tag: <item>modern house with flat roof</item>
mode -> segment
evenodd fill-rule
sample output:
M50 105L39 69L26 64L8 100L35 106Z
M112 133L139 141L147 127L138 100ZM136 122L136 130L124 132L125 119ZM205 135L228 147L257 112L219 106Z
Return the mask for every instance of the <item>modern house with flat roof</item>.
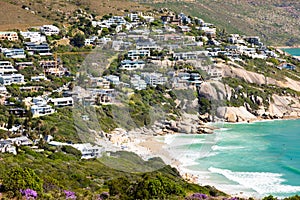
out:
M145 62L141 60L137 60L133 61L129 60L124 60L120 62L122 63L121 64L120 69L128 70L132 70L141 69L145 66Z
M5 49L2 51L4 56L8 58L26 58L26 55L24 49Z
M48 100L48 103L53 103L55 107L62 107L69 106L73 106L74 102L73 98L71 97L64 97L60 98L52 98Z
M10 61L0 61L0 74L11 73L17 72L17 70L15 69Z
M24 76L21 74L3 74L1 75L0 76L0 83L4 85L19 84L25 83L24 80Z

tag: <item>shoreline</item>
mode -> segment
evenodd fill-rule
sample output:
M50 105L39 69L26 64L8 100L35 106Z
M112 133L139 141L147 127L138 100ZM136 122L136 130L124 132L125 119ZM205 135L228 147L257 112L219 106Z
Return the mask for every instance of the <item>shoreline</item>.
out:
M214 184L214 180L208 180L201 183L200 175L185 167L185 163L181 162L179 158L171 154L168 150L171 146L168 147L169 144L160 140L159 137L164 137L169 135L174 136L182 134L187 135L198 135L196 134L189 134L177 132L166 134L162 136L155 135L157 136L147 136L146 139L136 145L142 148L146 148L149 152L148 158L153 157L158 157L162 158L165 163L174 167L178 170L180 174L186 181L200 185L209 185L213 186L222 191L226 192L228 195L243 198L247 198L251 197L258 198L250 195L247 191L239 190L234 190L234 188L221 188L218 184ZM244 124L262 122L278 121L285 120L299 120L300 117L290 116L284 118L276 119L259 119L248 122L247 121L243 122L234 123L226 122L224 123L233 124L240 124L240 123ZM213 126L213 123L205 123L210 126ZM220 129L216 129L213 134L216 134L215 131ZM201 173L201 171L198 172Z

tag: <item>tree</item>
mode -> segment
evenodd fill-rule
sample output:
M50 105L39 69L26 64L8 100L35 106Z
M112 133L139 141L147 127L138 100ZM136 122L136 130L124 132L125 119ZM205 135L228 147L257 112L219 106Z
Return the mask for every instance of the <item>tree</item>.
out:
M15 118L13 114L12 114L9 116L7 128L8 130L12 128L15 122Z
M83 34L77 33L73 38L71 41L71 44L76 47L80 47L79 48L84 46L85 44L85 36Z
M8 172L4 178L3 181L4 190L6 191L10 191L15 192L20 190L21 189L32 189L38 192L43 192L43 182L36 174L32 169L27 168L13 167Z

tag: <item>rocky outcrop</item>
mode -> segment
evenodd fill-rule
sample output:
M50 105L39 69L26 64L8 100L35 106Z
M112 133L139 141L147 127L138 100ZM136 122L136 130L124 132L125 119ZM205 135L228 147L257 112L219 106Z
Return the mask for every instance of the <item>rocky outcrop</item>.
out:
M248 121L252 121L257 119L257 117L248 111L247 110L246 108L241 106L242 107L221 107L217 108L217 117L218 117L225 120L225 121L232 122L239 122Z
M232 95L232 88L227 85L225 85L219 81L208 81L210 82L206 82L202 83L200 88L198 92L199 92L200 95L205 97L209 99L218 100L230 100L230 99Z
M272 96L273 101L274 102L270 103L268 111L269 116L277 118L292 117L300 117L300 105L299 98L295 97L287 96L281 96L274 94Z

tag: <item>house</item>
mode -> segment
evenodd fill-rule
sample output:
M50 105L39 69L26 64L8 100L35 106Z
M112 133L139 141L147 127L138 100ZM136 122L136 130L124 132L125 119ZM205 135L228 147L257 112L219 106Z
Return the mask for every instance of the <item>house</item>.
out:
M191 31L191 28L188 26L178 26L179 31L185 33L183 32L187 32Z
M93 145L89 143L81 143L73 144L65 143L54 141L49 141L48 144L54 146L71 146L76 149L80 151L82 155L81 159L86 159L102 157L101 156L104 151L104 148L96 145Z
M42 33L47 36L56 35L58 35L60 31L61 30L57 27L53 25L43 25L40 29L41 33Z
M45 88L42 86L22 86L24 87L20 87L20 91L25 92L25 91L28 92L37 92L42 90Z
M120 84L120 80L119 76L114 75L110 75L108 76L104 76L105 79L111 83L115 85L119 85Z
M143 16L145 15L142 16L143 20L144 20L148 23L150 23L154 21L155 20L154 17L150 16Z
M50 98L48 101L48 103L53 103L55 107L62 107L69 106L73 106L74 102L73 98L71 97L64 97L60 98Z
M10 58L26 58L26 55L24 49L3 49L2 52L5 57Z
M41 105L35 105L31 106L31 111L34 117L35 116L40 116L52 114L54 113L54 109L51 109L53 108L49 105L43 104Z
M132 87L137 90L142 90L146 89L147 85L147 83L138 75L132 75L134 76L130 78L130 82Z
M11 141L5 140L0 140L0 153L11 153L15 155L17 155L17 151L15 146L13 145Z
M36 82L48 80L46 76L42 74L43 75L33 76L31 77L31 81Z
M18 34L15 32L0 32L0 40L18 41L16 40L18 40Z
M144 65L145 67L145 62L141 60L137 60L133 61L129 60L125 60L121 61L120 69L127 70L143 69Z
M47 56L52 55L49 45L46 43L37 44L30 42L25 42L24 45L25 45L25 49L27 50L29 54L33 55L34 54L38 54L43 56Z
M98 87L108 89L110 88L110 81L106 80L105 78L99 77L91 77L90 79L90 83L91 87Z
M0 74L11 73L17 72L17 70L13 67L11 62L9 61L0 61Z
M145 50L141 49L142 50L129 50L127 54L127 57L133 60L138 59L142 57L148 57L150 56L150 52L149 50Z
M9 114L12 114L19 117L25 117L27 113L27 110L26 110L22 108L12 108L8 110Z
M168 80L168 78L163 76L161 73L142 73L142 77L144 77L145 81L147 84L156 87L154 86L166 84Z
M281 70L283 69L292 70L296 70L296 66L293 65L289 63L283 63L278 66L276 67Z
M245 36L244 38L248 43L256 45L262 45L262 43L260 41L260 37L256 36Z
M62 76L67 72L67 69L63 68L63 66L58 62L54 60L43 60L39 62L39 64L42 68L43 67L45 74L49 74L61 77Z
M89 143L84 143L82 144L72 144L71 146L80 151L82 155L81 159L84 159L97 158L101 157L103 152L104 152L104 148L96 145L93 145Z
M137 42L136 45L136 49L141 50L139 49L148 50L158 50L161 48L154 42Z
M29 146L33 145L33 143L28 137L24 136L19 136L21 137L11 138L7 139L7 140L12 142L12 143L17 145L18 146Z
M19 84L25 83L24 82L24 76L21 74L3 74L1 75L0 76L0 83L4 85Z
M46 100L41 97L34 97L32 100L33 104L30 109L32 114L34 115L32 116L41 116L50 114L54 113L55 110L49 105L48 106Z
M18 70L25 69L27 67L33 67L33 62L15 62L15 68Z
M25 40L26 41L28 41L34 43L45 43L47 42L46 37L39 32L30 32L32 31L23 32L21 31L20 33Z
M5 86L0 86L0 94L7 94L7 90Z
M136 22L140 20L139 15L138 13L130 13L128 14L127 15L127 16L130 20L132 22Z

